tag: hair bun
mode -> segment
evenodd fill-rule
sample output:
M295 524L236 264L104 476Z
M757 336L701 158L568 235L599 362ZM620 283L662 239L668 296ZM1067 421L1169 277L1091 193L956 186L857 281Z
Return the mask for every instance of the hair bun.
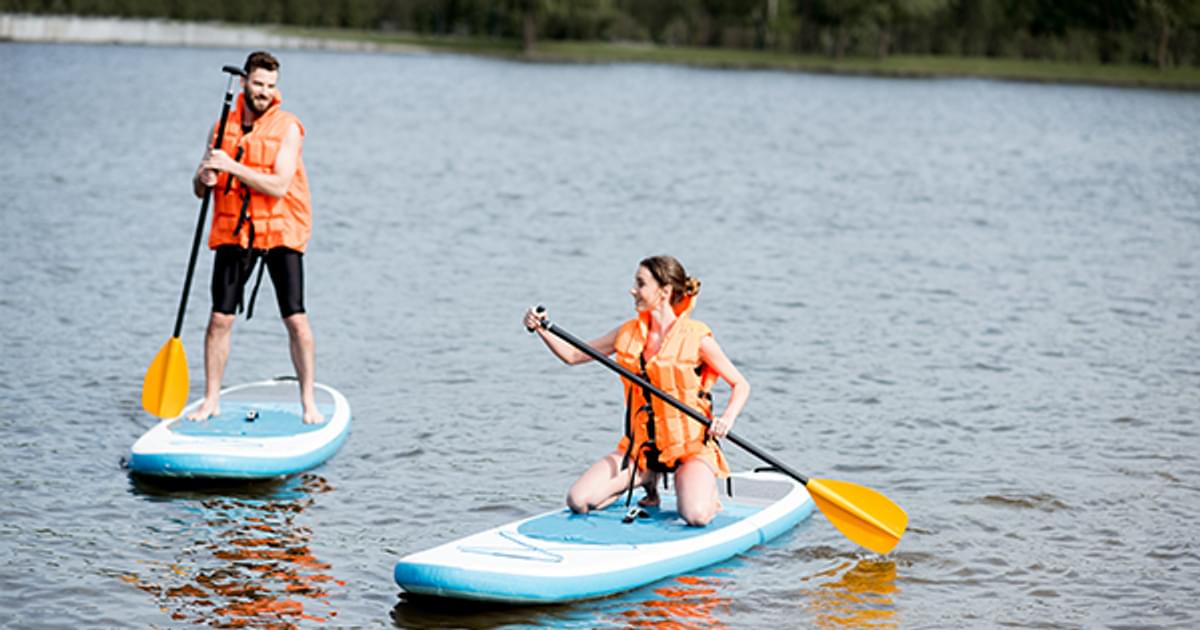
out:
M699 280L690 276L685 280L685 295L690 296L694 296L698 294L700 289L701 283Z

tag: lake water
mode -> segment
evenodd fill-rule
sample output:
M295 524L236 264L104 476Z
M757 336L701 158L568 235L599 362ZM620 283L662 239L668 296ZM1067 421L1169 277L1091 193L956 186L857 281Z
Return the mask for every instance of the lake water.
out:
M307 627L621 627L1194 627L1200 623L1200 533L1200 101L1198 94L963 80L892 80L633 65L535 65L451 56L281 52L284 105L302 117L316 214L314 239L306 256L309 312L317 338L318 379L346 393L356 416L351 436L336 458L308 474L282 482L217 488L163 487L130 478L121 461L153 420L139 408L142 373L171 332L198 206L188 184L226 86L220 66L243 61L244 50L0 44L0 218L0 474L0 625L14 627L302 626ZM587 339L608 331L633 313L628 291L639 258L674 253L704 283L697 311L755 388L736 432L801 472L875 487L909 511L911 528L895 551L880 558L850 544L819 513L790 533L731 561L607 599L555 607L436 606L407 600L392 580L392 565L407 553L561 505L567 486L584 467L615 444L622 422L619 384L602 366L562 367L519 324L526 305L544 303L559 326ZM284 332L266 286L258 317L237 324L227 384L291 373ZM202 254L183 332L195 396L200 393L211 256ZM730 445L735 469L759 463Z

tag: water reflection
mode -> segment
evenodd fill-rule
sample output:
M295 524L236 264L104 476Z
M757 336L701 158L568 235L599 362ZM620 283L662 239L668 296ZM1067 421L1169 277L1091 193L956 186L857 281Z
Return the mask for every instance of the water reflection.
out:
M620 613L622 626L671 630L685 628L725 628L725 624L714 614L719 610L727 610L732 598L722 594L730 579L711 575L702 576L686 575L674 577L670 585L654 589L655 598L647 599Z
M391 610L391 618L396 628L487 628L525 626L537 627L558 626L578 626L580 615L570 604L539 605L508 604L443 598L415 595L401 591L398 604Z
M730 569L718 568L695 575L678 576L660 581L661 586L646 587L590 602L546 605L503 604L427 597L401 592L400 601L392 611L392 621L399 628L431 628L435 627L484 628L515 626L607 627L652 628L667 630L686 628L726 628L725 622L718 617L718 611L727 611L733 599L723 594L732 586L732 577L719 575Z
M264 627L289 628L301 623L334 621L338 612L331 605L328 589L346 583L331 576L331 566L315 557L310 548L312 530L296 523L298 516L315 503L315 496L333 489L320 475L307 474L280 482L232 486L163 487L144 479L133 477L133 491L155 501L183 503L185 515L178 541L166 541L178 548L174 562L148 561L146 571L126 573L122 579L155 597L161 610L176 622L203 624L220 628Z
M816 583L814 587L805 589L803 595L817 626L824 628L897 628L898 623L893 595L897 590L895 562L876 559L862 559L853 564L847 561L807 578Z

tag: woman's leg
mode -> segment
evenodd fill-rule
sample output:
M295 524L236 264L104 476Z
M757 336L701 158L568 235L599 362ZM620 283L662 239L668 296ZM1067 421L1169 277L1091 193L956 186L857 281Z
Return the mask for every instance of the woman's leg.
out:
M690 459L680 464L674 474L676 487L677 508L680 515L690 526L705 526L713 519L720 507L715 472L701 459Z
M623 492L627 490L631 472L629 467L621 471L623 452L615 451L608 454L596 462L580 477L572 485L567 496L567 505L574 513L586 513L592 510L602 509L610 504ZM635 485L643 485L646 480L646 472L638 470L634 480ZM630 467L635 467L634 463L630 462Z
M659 474L654 472L647 472L644 477L643 488L646 494L638 501L638 505L642 507L656 507L660 505L661 501L657 488L657 483L659 478Z

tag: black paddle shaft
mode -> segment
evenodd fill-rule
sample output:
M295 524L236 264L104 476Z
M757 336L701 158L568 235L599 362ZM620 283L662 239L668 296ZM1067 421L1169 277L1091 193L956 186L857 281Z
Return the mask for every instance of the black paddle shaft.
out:
M205 222L212 191L212 187L206 187L197 221L189 260L176 320L173 337L180 337L184 317ZM245 72L239 67L231 65L225 65L222 70L230 75L228 79L223 105L217 132L213 140L213 148L219 148L222 141L228 118L234 93L234 77L245 77Z
M649 392L707 427L711 426L711 421L693 408L689 407L601 353L591 346L546 319L541 320L541 326L545 329L632 382L644 388ZM808 479L745 440L730 432L726 436L730 441L771 466L807 486Z

